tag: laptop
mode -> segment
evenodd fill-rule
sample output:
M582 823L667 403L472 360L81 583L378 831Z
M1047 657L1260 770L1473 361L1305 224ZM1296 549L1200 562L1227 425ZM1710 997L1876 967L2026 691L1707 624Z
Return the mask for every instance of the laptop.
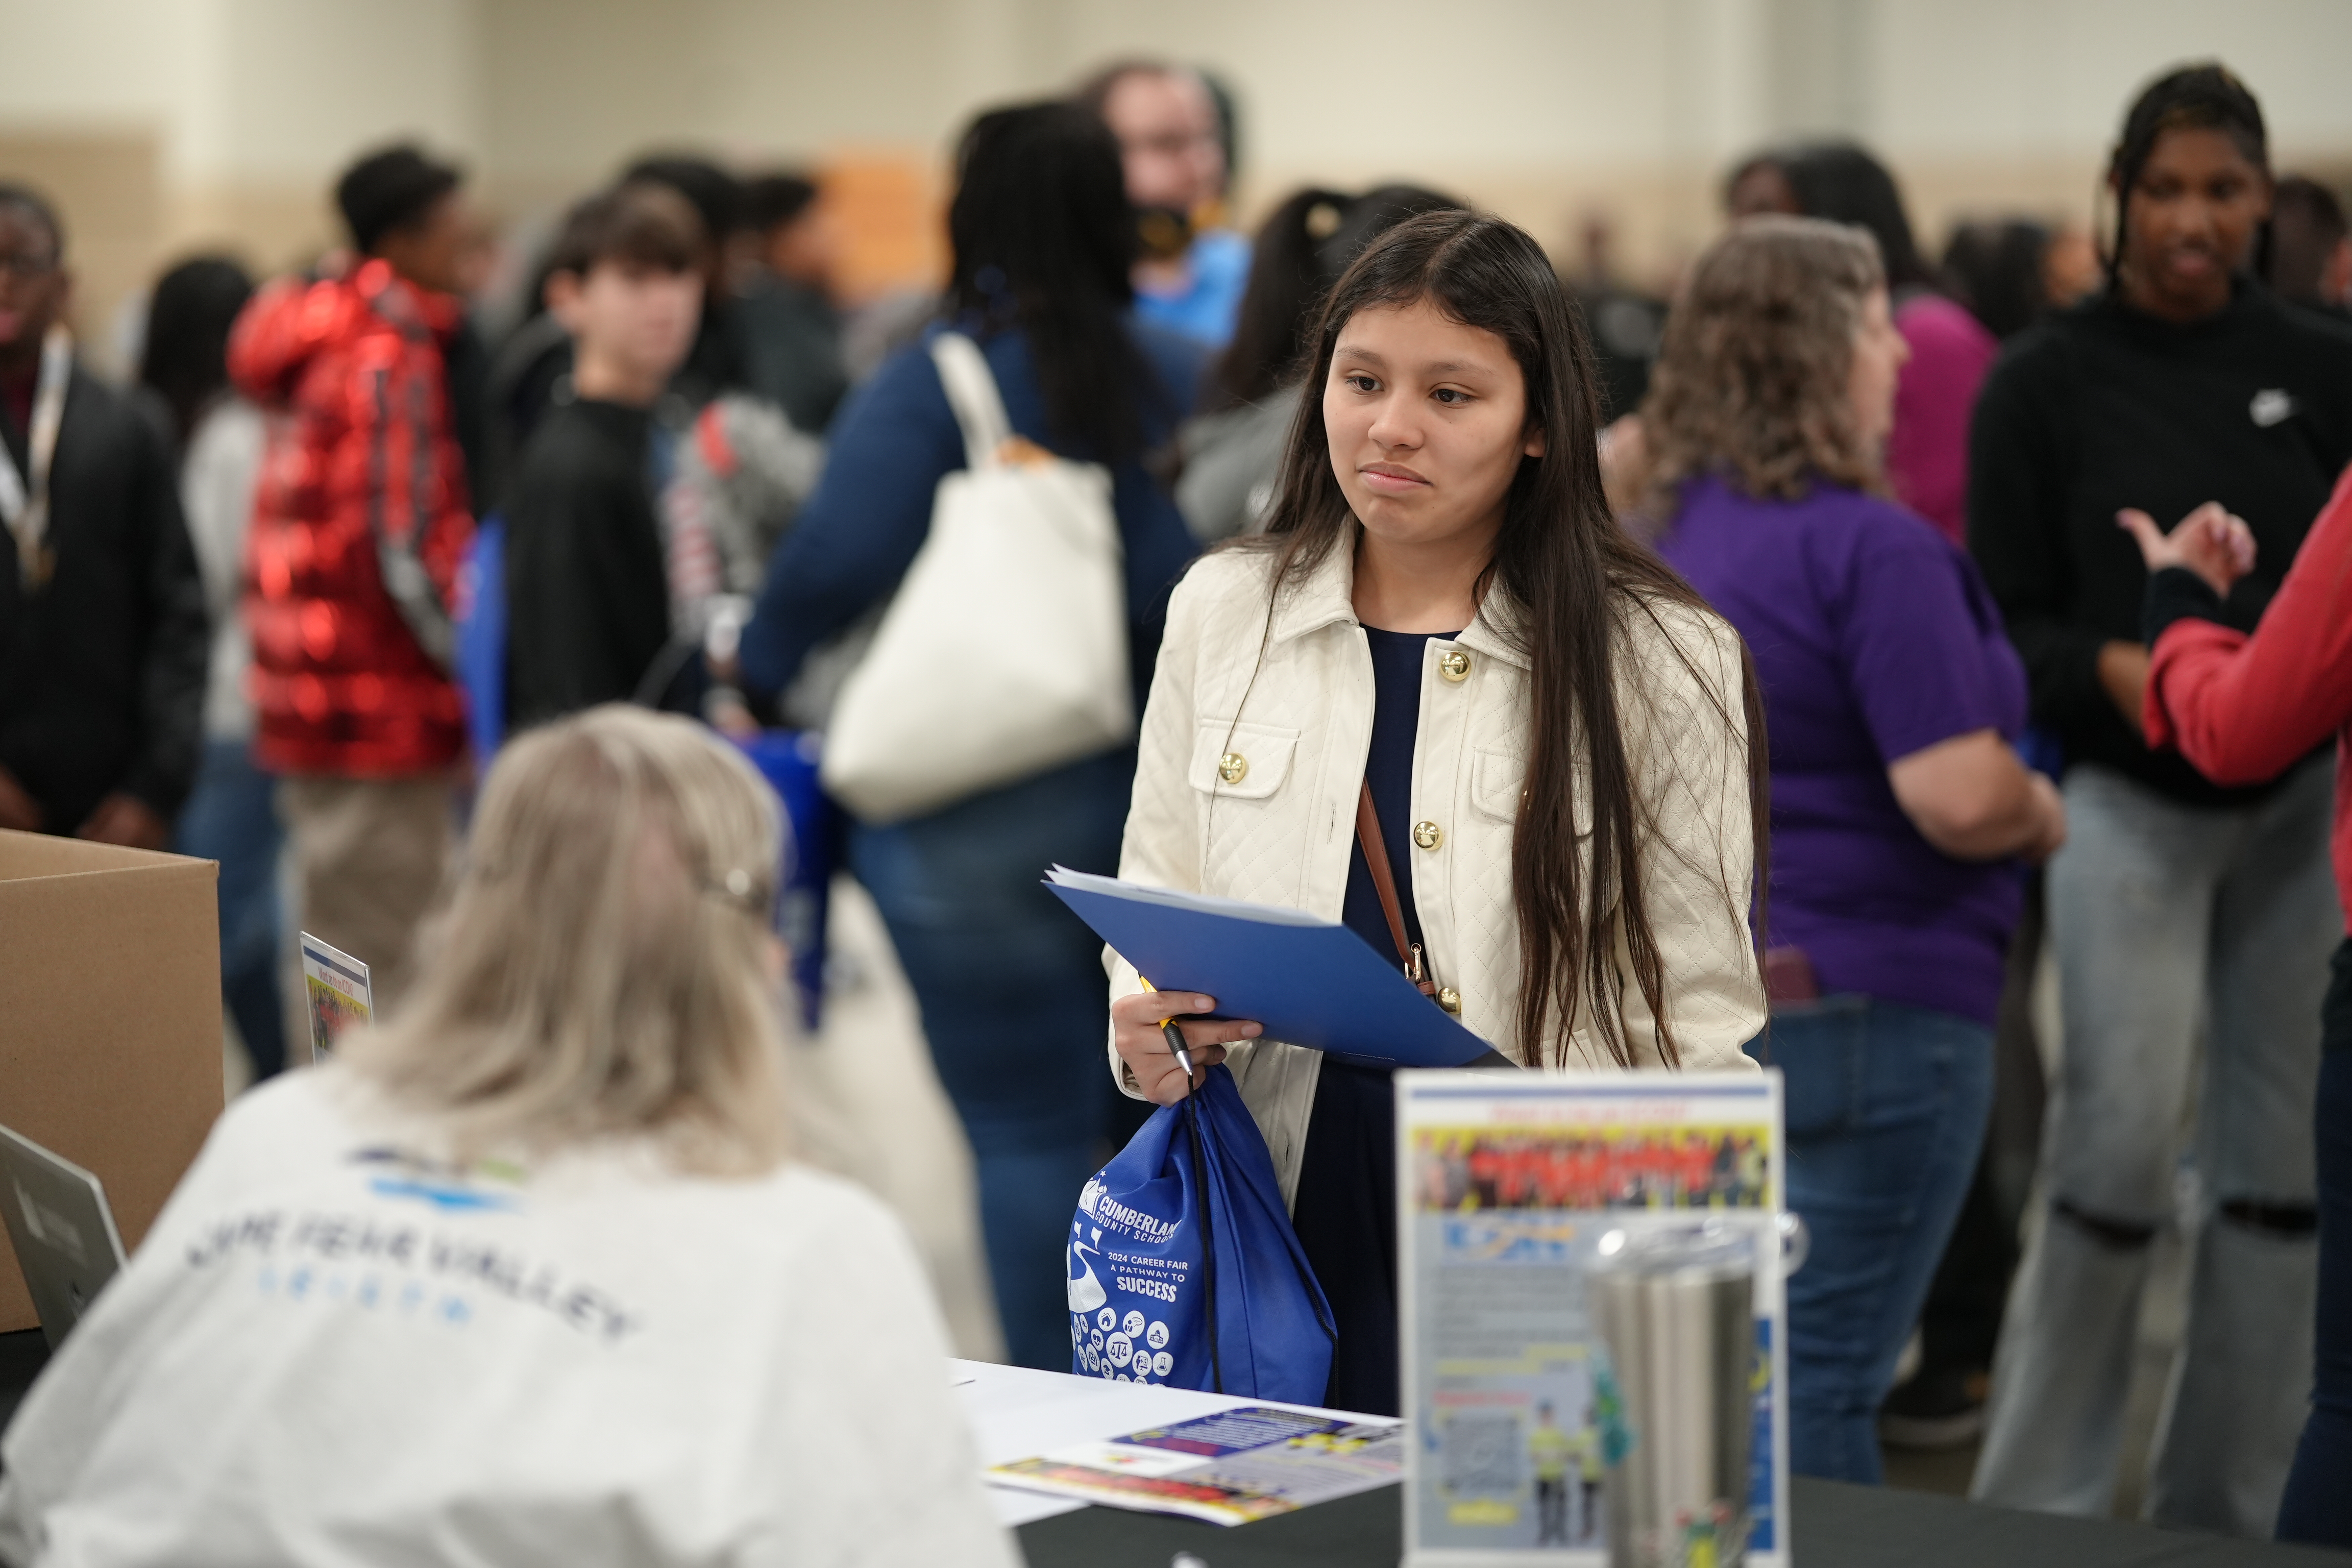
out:
M125 1253L100 1178L4 1126L0 1126L0 1212L51 1352L55 1352L101 1289L125 1265Z

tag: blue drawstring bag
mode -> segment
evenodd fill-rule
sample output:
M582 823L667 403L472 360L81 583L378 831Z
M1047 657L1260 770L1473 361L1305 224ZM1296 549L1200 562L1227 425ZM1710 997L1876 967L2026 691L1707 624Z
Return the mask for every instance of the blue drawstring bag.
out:
M790 837L777 906L777 929L788 950L804 1028L814 1034L821 1024L826 960L830 883L837 862L840 810L823 791L819 779L820 741L814 731L769 731L736 742L782 799Z
M1074 1373L1309 1405L1323 1401L1337 1333L1329 1308L1292 1228L1265 1143L1226 1067L1211 1067L1201 1089L1176 1105L1160 1107L1126 1146L1083 1190L1066 1249Z
M455 672L466 700L468 734L478 769L485 771L505 740L505 677L509 616L505 581L505 524L496 512L481 518L459 570L455 607Z

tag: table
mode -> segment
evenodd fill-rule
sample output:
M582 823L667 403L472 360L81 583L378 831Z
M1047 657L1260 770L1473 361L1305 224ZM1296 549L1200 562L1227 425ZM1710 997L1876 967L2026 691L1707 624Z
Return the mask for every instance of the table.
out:
M1927 1494L1861 1488L1797 1477L1792 1483L1792 1532L1801 1568L2352 1568L2352 1554L2176 1533L2138 1525L2015 1512ZM1136 1513L993 1489L1003 1516L1014 1526L1031 1568L1169 1568L1178 1553L1189 1553L1207 1568L1394 1568L1402 1545L1401 1492L1390 1488L1230 1530L1179 1518ZM959 1384L986 1462L1001 1462L1067 1443L1260 1401L1127 1385L982 1363L956 1363L948 1374ZM0 1429L47 1356L40 1334L0 1333Z
M2352 1568L2351 1554L2168 1531L2137 1524L2055 1517L1971 1504L1958 1499L1795 1478L1791 1486L1791 1533L1801 1568ZM1402 1490L1391 1487L1243 1526L1223 1528L1187 1519L1076 1504L1069 1500L992 1488L1004 1521L1014 1527L1031 1568L1169 1568L1178 1554L1189 1554L1206 1568L1394 1568L1402 1554ZM1257 1401L971 1363L951 1363L983 1461L992 1464Z
M2352 1563L2352 1554L2171 1532L2137 1524L2062 1518L1990 1508L1949 1498L1795 1478L1791 1485L1792 1532L1798 1568L2331 1568ZM1183 1519L1092 1507L1021 1526L1017 1533L1030 1568L1168 1568L1178 1553L1189 1553L1206 1568L1394 1568L1402 1551L1401 1490L1391 1488L1244 1526L1222 1528Z

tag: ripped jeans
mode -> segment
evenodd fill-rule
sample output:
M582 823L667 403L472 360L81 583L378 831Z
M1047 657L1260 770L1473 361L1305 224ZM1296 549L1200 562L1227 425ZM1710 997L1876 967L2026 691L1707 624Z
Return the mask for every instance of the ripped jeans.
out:
M2162 1524L2268 1538L2310 1393L2315 1260L2313 1110L2329 959L2344 931L2327 855L2333 783L2328 761L2312 760L2259 805L2218 808L2185 806L2104 768L2078 765L2064 781L2070 839L2048 869L2049 928L2061 984L2064 1056L2045 1129L2040 1225L2017 1278L1996 1363L1988 1431L1972 1492L1980 1501L2099 1516L2112 1508L2142 1299L2157 1233L2181 1218L2195 1238L2188 1319L2151 1454L2146 1511ZM2195 1104L2200 1213L2176 1215L2175 1154L2185 1113ZM2208 1023L2201 1084L2191 1074L2200 1011Z

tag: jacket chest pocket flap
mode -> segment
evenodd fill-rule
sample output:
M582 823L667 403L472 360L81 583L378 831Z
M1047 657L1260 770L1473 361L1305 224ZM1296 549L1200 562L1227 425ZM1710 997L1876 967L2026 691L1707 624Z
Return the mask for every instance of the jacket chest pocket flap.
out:
M1521 758L1498 750L1480 749L1473 752L1472 801L1483 814L1516 825L1525 784L1525 764ZM1580 757L1572 772L1572 817L1578 837L1590 837L1593 825L1589 765Z
M1199 723L1193 752L1187 773L1189 783L1198 791L1236 800L1264 799L1272 795L1287 777L1299 740L1299 731L1262 724L1208 719Z

